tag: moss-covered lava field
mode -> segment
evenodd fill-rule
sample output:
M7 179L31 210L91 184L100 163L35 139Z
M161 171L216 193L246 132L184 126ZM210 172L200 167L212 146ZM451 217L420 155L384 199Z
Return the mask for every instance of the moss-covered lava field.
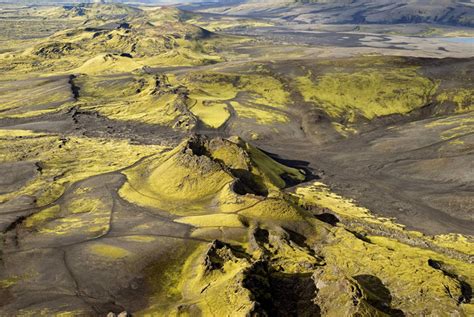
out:
M434 316L474 316L474 49L472 44L446 41L441 36L473 34L469 25L431 25L438 35L431 37L427 25L385 25L386 32L372 32L371 25L321 24L305 14L291 21L272 15L249 14L250 4L238 6L233 12L194 5L184 10L174 6L105 4L34 5L20 2L0 5L0 182L0 316Z

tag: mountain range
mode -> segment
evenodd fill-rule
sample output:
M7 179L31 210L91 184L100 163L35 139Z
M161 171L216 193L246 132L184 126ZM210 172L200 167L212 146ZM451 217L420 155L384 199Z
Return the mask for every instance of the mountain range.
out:
M337 0L333 1L323 0L277 1L255 1L234 1L230 4L220 1L219 5L214 4L208 5L207 11L235 15L248 15L256 17L267 17L280 18L288 21L302 23L347 24L395 24L418 23L427 23L449 25L474 26L474 2L458 0L404 0L400 1L376 0Z
M425 23L473 27L474 23L474 2L470 0L403 0L394 2L389 0L280 0L273 1L239 0L137 0L130 1L126 0L45 0L23 1L0 0L0 3L18 3L31 4L78 3L111 2L135 4L162 4L183 3L184 8L200 11L204 10L208 12L259 17L279 18L286 21L298 23L343 24L392 24Z

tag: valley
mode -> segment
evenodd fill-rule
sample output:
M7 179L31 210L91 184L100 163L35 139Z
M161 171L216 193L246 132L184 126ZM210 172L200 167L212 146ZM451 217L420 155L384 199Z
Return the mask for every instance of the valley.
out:
M0 35L0 316L468 316L473 314L472 285L474 285L474 45L466 39L473 38L472 23L466 17L465 0L442 18L426 18L416 23L403 17L380 23L380 16L369 10L394 9L384 2L378 9L369 6L365 14L353 8L339 15L334 4L321 4L322 15L312 5L295 4L287 7L269 4L124 5L115 3L65 5L0 4L0 24L6 32ZM366 20L349 20L348 11Z

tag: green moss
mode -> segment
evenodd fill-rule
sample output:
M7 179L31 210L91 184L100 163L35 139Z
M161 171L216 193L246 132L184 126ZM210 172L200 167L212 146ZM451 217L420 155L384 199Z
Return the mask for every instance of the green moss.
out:
M469 237L458 234L445 234L443 235L438 235L432 238L432 239L435 244L445 248L452 249L469 255L474 256L474 241L472 237Z
M281 198L269 198L262 201L256 204L239 212L239 215L241 215L251 219L282 222L283 223L302 221L304 220L305 213L297 207L290 202L285 200Z
M88 217L74 216L70 216L52 221L38 228L38 232L41 234L50 235L60 235L62 236L78 234L97 235L102 235L109 229L110 219L110 212L106 212Z
M418 74L416 68L400 68L396 69L386 68L369 68L351 73L345 72L327 73L316 78L311 74L298 78L298 87L305 100L314 104L333 118L343 118L353 123L357 117L372 118L394 114L405 114L426 104L438 86L431 81Z
M193 216L179 218L174 221L181 223L189 224L196 227L243 227L242 223L239 216L234 214L211 214L213 215Z
M116 56L109 54L101 54L88 60L81 66L71 71L75 73L87 74L91 75L98 74L119 73L130 72L136 69L143 67L143 64L137 62L132 59L126 57Z
M419 248L406 245L394 239L377 236L369 236L368 238L372 243L390 250L388 251L394 250L400 254L405 254L410 259L421 264L425 264L422 262L428 258L442 262L453 271L449 273L457 275L462 280L470 284L474 284L474 267L469 263L464 262L446 255L438 253L432 250ZM421 277L417 277L427 283L431 281L429 278L423 279ZM448 277L438 270L439 273L444 277ZM418 265L425 270L426 266ZM441 289L443 285L435 285ZM428 270L429 274L434 270Z
M133 235L135 236L130 236L122 237L121 239L128 242L147 243L153 242L156 241L157 238L152 236L140 235Z
M289 94L288 90L280 80L267 73L247 74L244 75L227 73L202 72L198 74L194 73L187 76L182 83L191 91L189 97L197 104L199 110L207 103L211 106L216 101L229 101L239 117L254 119L259 123L265 124L280 123L285 123L289 121L287 115L283 112L278 111L279 108L285 108L290 102ZM221 108L214 113L209 125L214 126L221 124L228 118L228 111L223 112ZM206 110L203 117L192 109L205 123L208 115ZM235 100L242 98L246 100L245 105Z
M138 166L125 172L129 181L120 189L120 195L126 199L141 205L156 207L160 208L175 209L171 206L189 205L193 205L197 206L210 200L227 184L232 183L232 177L222 170L218 164L205 157L199 157L184 153L183 144L161 158L156 158Z
M214 128L219 128L230 118L230 114L227 108L227 105L223 103L203 103L202 101L198 100L191 108L192 113L198 117L205 124L209 127Z
M244 196L236 194L231 188L230 184L219 193L214 202L213 209L223 213L234 213L239 211L250 207L256 204L261 201L260 197L249 195Z
M160 259L148 266L144 271L145 278L148 285L151 290L152 294L146 307L140 311L133 313L137 316L182 316L178 308L182 302L192 303L192 301L186 297L186 293L189 289L185 284L193 277L187 274L192 271L195 265L196 260L203 248L204 247L195 242L189 242L184 246L177 244L175 248L170 249L168 253Z
M202 27L210 31L214 32L218 32L230 29L237 28L239 29L253 27L269 27L275 25L270 22L259 20L248 19L238 18L221 18L214 20L204 19L199 19L199 17L195 17L186 21L188 23Z
M239 286L242 279L242 271L249 267L249 263L244 259L240 259L225 262L221 270L216 270L212 272L206 272L202 265L203 261L202 255L206 248L205 246L197 251L194 257L183 273L183 275L188 277L183 284L183 296L185 300L196 305L201 314L205 316L245 316L252 306L252 302L250 298L250 291L243 289Z
M72 137L64 140L57 135L25 132L23 138L17 138L22 132L16 131L9 136L9 131L4 130L4 135L0 137L0 160L4 162L25 160L38 161L42 162L42 173L19 190L15 192L0 195L0 203L20 195L32 195L37 197L37 206L44 206L54 202L64 191L67 186L72 183L100 173L105 173L120 169L128 166L145 156L159 152L164 148L160 146L149 146L131 145L128 141L109 140L80 137Z
M6 279L1 279L0 282L0 289L5 289L11 287L15 285L24 278L20 277L21 276L14 276Z
M340 196L334 193L324 184L319 182L316 182L311 185L297 188L295 193L302 205L313 205L324 209L328 209L340 216L346 218L350 218L363 220L364 222L382 225L388 228L400 230L404 228L401 225L394 223L391 219L376 217L366 208L359 206L353 201Z
M277 123L281 123L280 124L289 122L289 119L286 114L277 111L277 110L261 108L252 105L247 103L245 104L234 101L230 102L237 115L241 118L254 119L257 123L262 124L269 125Z
M81 88L80 107L87 110L97 111L101 114L113 119L128 121L138 121L152 124L171 125L182 115L189 115L189 111L206 125L212 128L220 128L230 117L230 110L227 102L232 101L233 109L239 117L254 119L261 124L284 123L290 121L285 112L277 110L287 106L290 102L289 93L281 81L267 73L249 74L239 74L210 72L190 73L181 78L169 75L159 77L137 73L133 75L122 75L112 79L105 76L80 76L74 83ZM241 98L245 99L245 105L233 101ZM177 94L177 91L187 91L186 96Z
M77 199L73 199L73 200L68 202L67 207L69 211L73 214L90 213L100 213L103 209L107 210L107 206L99 199L87 198L81 198Z
M190 96L191 99L204 100L220 100L218 101L230 100L236 98L238 92L235 83L238 79L238 75L215 73L207 73L192 73L186 76L184 83L189 90L191 91Z
M252 197L242 197L238 198L230 192L230 185L235 181L237 176L233 175L227 168L223 168L222 163L230 169L246 171L256 189L262 192L282 188L286 186L283 176L291 178L297 181L302 181L305 177L300 171L285 166L276 162L261 151L238 138L233 138L229 140L185 140L173 150L160 157L154 157L131 169L125 171L128 181L119 191L120 195L126 199L139 205L164 209L180 215L189 215L189 213L204 214L207 207L216 210L221 207L227 212L232 212L257 201ZM204 153L194 153L194 147L204 147Z
M255 75L250 75L242 76L239 83L239 88L244 91L248 91L254 96L253 102L264 105L283 108L290 102L290 96L288 90L281 81L271 75L261 74L257 74Z
M305 177L304 173L300 170L286 166L275 161L259 149L244 141L239 138L233 138L229 139L237 144L248 153L252 163L255 167L252 171L258 179L260 176L263 180L263 183L266 187L271 189L278 188L285 188L286 183L282 176L286 176L296 181L303 181Z
M56 205L55 204L54 206L44 209L39 212L34 214L26 219L24 223L27 228L35 227L40 225L51 219L54 219L60 212L60 206Z
M156 83L157 79L153 76L143 75L129 75L112 79L105 77L99 77L81 76L76 80L76 84L81 90L80 107L85 110L96 111L105 116L116 120L141 122L150 124L171 125L181 113L176 107L179 97L169 89L165 89L159 90ZM161 80L165 81L164 85L169 77L163 77Z
M111 245L100 243L95 243L97 244L92 244L89 248L90 252L96 255L107 258L114 259L118 259L128 257L132 255L133 254L129 251L123 248Z
M406 312L418 312L426 314L435 313L441 311L449 313L455 313L464 308L458 306L456 297L461 295L461 289L458 281L446 275L441 270L437 270L427 264L430 259L445 262L456 267L456 273L470 283L473 273L471 265L447 257L432 251L411 247L390 239L379 237L369 237L370 243L358 239L343 229L336 229L334 239L327 246L323 248L322 253L327 263L326 279L325 283L330 283L331 278L338 280L343 276L351 277L361 275L377 276L390 291L392 298L392 305Z
M474 109L474 90L472 89L459 88L459 89L448 90L442 92L436 97L438 102L444 103L447 102L451 102L455 104L457 108L455 109L459 113L466 112L470 111Z

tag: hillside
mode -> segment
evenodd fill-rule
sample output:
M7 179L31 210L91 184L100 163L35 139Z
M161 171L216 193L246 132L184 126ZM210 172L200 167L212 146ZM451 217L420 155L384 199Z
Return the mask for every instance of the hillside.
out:
M379 13L394 6L388 2L376 8L369 2L325 2L297 4L269 1L228 6L202 5L192 9L224 12L219 14L186 11L175 6L98 3L52 5L0 4L0 131L0 316L96 317L165 316L241 317L254 316L355 316L359 317L414 316L474 316L474 217L474 52L470 42L456 42L468 27L438 26L446 37L403 36L417 24L403 24L372 33L380 24L304 24L318 18L324 23L355 18L362 8Z
M426 23L450 25L474 26L474 3L470 1L450 0L432 1L428 0L405 0L396 2L384 0L373 1L363 0L350 1L344 0L329 1L317 0L315 1L241 1L231 6L220 4L215 7L206 9L206 11L237 15L244 15L279 18L292 22L307 23L346 24L391 24L414 23Z

